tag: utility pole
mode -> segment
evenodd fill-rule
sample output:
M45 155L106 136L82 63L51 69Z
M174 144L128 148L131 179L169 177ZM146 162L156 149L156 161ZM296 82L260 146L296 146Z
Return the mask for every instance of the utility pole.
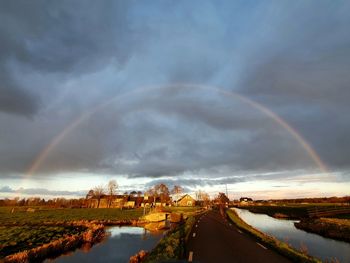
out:
M227 183L226 185L225 183L226 189L226 194L227 198L229 198L228 195Z

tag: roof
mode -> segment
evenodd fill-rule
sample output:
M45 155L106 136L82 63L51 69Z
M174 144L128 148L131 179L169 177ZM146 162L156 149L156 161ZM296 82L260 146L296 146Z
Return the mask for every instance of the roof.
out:
M186 194L184 195L177 200L177 202L181 201L183 199L187 196L194 200L195 200L193 197L188 194Z

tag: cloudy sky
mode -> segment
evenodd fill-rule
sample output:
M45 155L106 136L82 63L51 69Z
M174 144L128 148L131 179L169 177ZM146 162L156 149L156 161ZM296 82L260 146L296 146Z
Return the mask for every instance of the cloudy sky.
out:
M227 188L231 198L247 195L257 198L269 198L346 195L350 188L350 14L350 1L319 0L309 1L38 1L20 1L2 0L0 7L0 198L18 196L78 196L95 186L116 178L122 190L143 190L159 182L182 185L189 192L201 189L214 194ZM323 169L304 147L306 143L314 150L327 169ZM278 116L297 132L298 137L273 117ZM297 137L304 139L304 144Z

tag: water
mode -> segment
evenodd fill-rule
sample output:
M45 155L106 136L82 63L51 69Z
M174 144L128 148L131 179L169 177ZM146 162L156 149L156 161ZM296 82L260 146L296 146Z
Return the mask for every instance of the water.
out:
M134 255L142 249L149 251L156 245L158 241L162 238L163 234L159 232L155 233L151 233L143 228L137 227L111 227L106 230L111 234L103 241L95 245L89 249L84 248L75 250L75 251L69 254L61 256L52 261L56 263L69 263L82 262L87 263L91 262L95 263L100 262L107 263L111 262L116 263L120 262L125 263L129 262L130 256Z
M250 225L265 233L275 237L281 241L285 241L300 250L301 246L306 247L309 254L323 260L323 261L337 258L341 263L346 263L350 262L350 244L345 242L333 240L331 239L322 237L316 234L308 233L302 230L297 229L294 225L295 220L282 220L273 218L263 214L255 214L243 209L233 208L244 221Z

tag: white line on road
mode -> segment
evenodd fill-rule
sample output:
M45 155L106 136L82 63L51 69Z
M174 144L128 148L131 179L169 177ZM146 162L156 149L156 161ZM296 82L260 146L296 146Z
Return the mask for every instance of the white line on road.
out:
M193 258L193 251L190 251L189 253L188 262L192 262Z
M193 237L197 236L196 235L196 233L193 233Z
M242 230L241 232L238 228L237 231L241 234L242 234Z
M258 245L264 249L267 250L267 248L261 244L257 242Z

